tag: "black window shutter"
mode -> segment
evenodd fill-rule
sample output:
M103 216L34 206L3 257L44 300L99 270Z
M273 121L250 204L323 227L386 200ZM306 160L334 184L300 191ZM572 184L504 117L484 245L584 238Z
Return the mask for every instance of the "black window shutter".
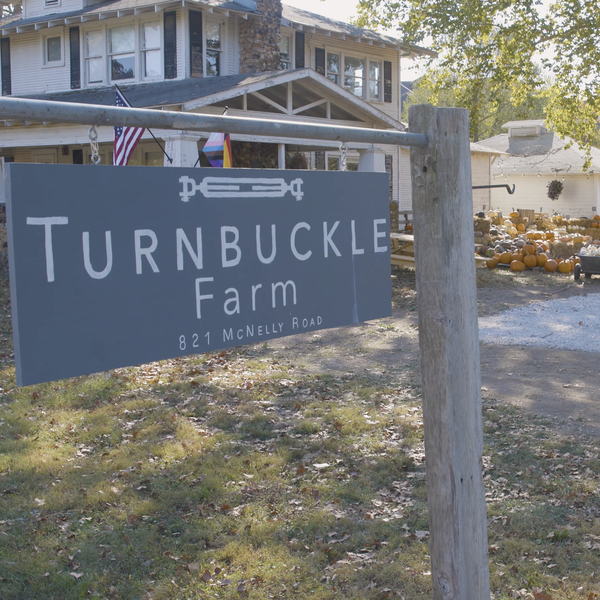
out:
M80 53L80 38L79 27L69 27L70 68L71 89L79 89L81 85Z
M315 48L315 71L320 74L324 76L326 75L325 68L325 48Z
M316 151L315 154L315 166L316 170L326 170L325 160L326 156L326 155L324 151Z
M385 155L385 169L389 176L389 201L392 202L393 200L393 155Z
M177 76L177 55L176 32L176 11L164 12L164 75L165 79L175 79Z
M392 103L392 63L389 61L384 61L383 75L384 79L384 102Z
M84 164L83 161L83 150L81 149L73 149L72 154L72 163L75 164Z
M295 34L295 68L305 68L305 37L304 32L296 31Z
M11 72L10 49L10 38L4 38L0 40L1 67L2 95L11 95Z
M202 24L202 13L198 11L189 11L189 28L190 50L190 77L202 77L203 73L203 47Z

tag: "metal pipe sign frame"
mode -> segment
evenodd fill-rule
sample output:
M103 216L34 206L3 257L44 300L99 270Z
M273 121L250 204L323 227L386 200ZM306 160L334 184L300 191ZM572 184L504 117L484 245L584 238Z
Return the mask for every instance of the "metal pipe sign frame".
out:
M33 121L95 125L125 125L196 131L227 131L231 133L269 135L275 138L295 138L410 146L420 345L433 596L434 600L490 600L486 507L481 465L483 446L475 271L472 243L472 205L468 113L463 109L435 108L429 105L412 106L409 110L410 133L357 128L180 113L176 112L62 103L3 97L0 101L0 118ZM183 190L190 196L200 188L188 186Z

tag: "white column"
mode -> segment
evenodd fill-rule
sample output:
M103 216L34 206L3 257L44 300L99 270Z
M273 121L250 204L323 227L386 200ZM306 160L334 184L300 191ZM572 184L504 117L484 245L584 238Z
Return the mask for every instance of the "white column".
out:
M201 138L200 135L189 132L175 132L172 134L164 136L166 154L174 161L170 164L165 156L164 162L164 166L183 167L194 167L198 159L199 154L198 149L198 142Z
M359 149L359 158L358 171L369 172L386 172L385 161L385 152L380 148L374 146L368 149Z
M278 169L285 169L285 154L286 156L285 149L285 144L278 144Z

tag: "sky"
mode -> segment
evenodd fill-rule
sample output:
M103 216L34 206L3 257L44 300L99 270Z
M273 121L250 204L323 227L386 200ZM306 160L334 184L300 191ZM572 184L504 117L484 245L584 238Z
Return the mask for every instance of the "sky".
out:
M342 21L348 22L351 17L356 14L355 2L351 0L282 0L284 4L292 6Z

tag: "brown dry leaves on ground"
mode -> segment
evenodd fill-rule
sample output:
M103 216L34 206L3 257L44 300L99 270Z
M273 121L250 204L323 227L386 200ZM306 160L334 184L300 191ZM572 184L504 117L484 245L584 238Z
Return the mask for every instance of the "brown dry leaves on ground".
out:
M149 599L250 598L340 599L431 598L431 585L419 379L413 361L380 362L383 355L373 351L384 339L386 347L406 348L409 331L392 320L322 334L318 340L310 336L133 368L21 389L15 388L9 346L2 348L5 360L0 376L0 597L10 599ZM539 418L491 399L484 402L485 457L484 472L488 507L491 581L494 599L524 598L562 600L578 598L593 600L600 592L599 450L596 439L564 437L557 433L558 422ZM396 284L395 301L400 310L411 312L414 290L408 277ZM317 364L327 347L337 356L337 368L319 372Z

